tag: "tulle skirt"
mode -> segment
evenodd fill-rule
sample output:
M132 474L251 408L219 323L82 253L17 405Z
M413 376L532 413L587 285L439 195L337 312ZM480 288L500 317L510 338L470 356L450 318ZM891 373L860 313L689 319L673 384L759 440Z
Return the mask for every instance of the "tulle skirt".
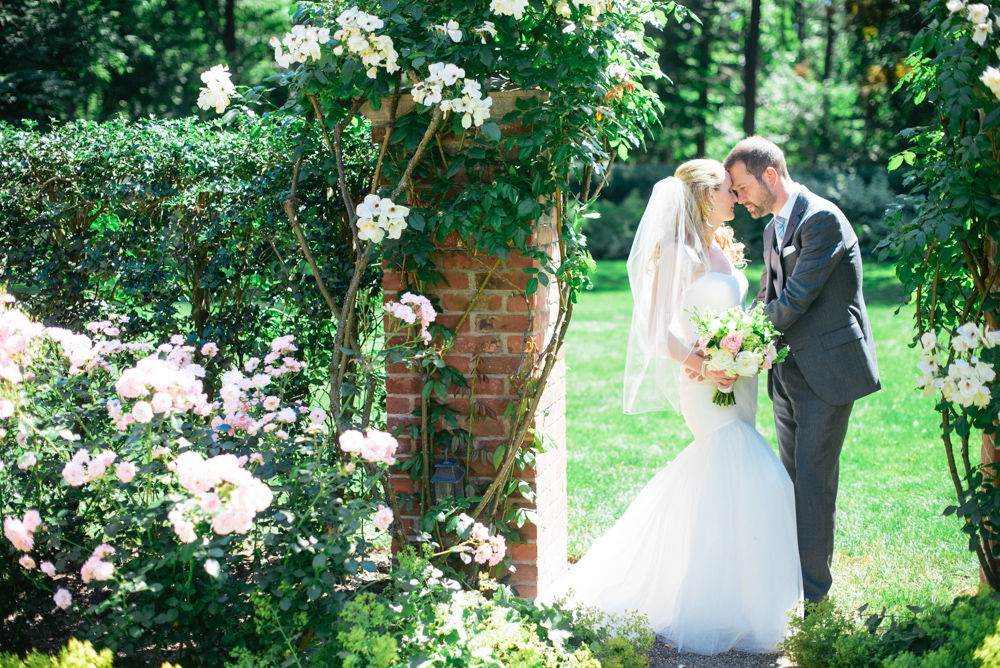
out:
M692 389L685 413L697 438L647 484L616 524L593 544L585 556L544 595L546 600L563 597L572 590L571 601L596 606L612 614L635 610L647 615L654 631L667 643L686 653L713 654L733 649L755 652L772 652L785 635L789 611L797 607L803 591L797 545L793 489L789 476L766 441L745 418L755 411L756 377L739 380L737 396L744 406L725 408L704 405L715 389L704 384ZM708 429L708 417L716 417L715 429Z

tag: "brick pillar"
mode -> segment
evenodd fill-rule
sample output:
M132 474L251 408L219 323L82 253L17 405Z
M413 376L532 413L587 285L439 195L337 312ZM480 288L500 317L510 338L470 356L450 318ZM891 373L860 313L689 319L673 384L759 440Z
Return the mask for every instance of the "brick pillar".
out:
M511 284L523 290L530 276L521 269L542 267L535 259L511 252L489 280L459 331L445 362L464 373L470 385L475 384L475 402L489 408L495 416L469 421L470 401L468 394L447 396L447 403L460 412L459 428L469 429L473 437L472 449L490 452L513 438L511 421L502 419L507 403L517 396L510 377L515 372L527 341L526 366L531 363L530 354L543 350L554 334L554 322L558 308L558 291L542 286L527 301ZM526 543L508 545L516 570L509 581L521 596L534 598L555 580L566 568L567 522L565 423L565 363L561 349L538 407L533 427L546 436L547 452L537 455L536 466L518 474L535 492L534 505L519 497L515 499L523 508L535 508L541 525L525 524L520 531ZM434 259L446 280L427 294L441 301L438 322L454 329L498 259L482 254L473 258L452 234L438 246ZM418 424L421 384L417 374L398 364L387 369L387 407L389 432L401 425ZM553 221L537 223L527 245L558 259L558 231ZM468 480L484 490L494 475L492 465L477 463L466 474ZM514 108L515 93L494 93L493 117L497 121ZM384 300L396 300L401 290L401 276L387 272L383 279ZM363 108L373 123L373 141L381 142L387 118ZM398 457L404 459L421 446L401 433ZM415 492L409 476L396 474L392 478L394 488L401 493ZM411 534L421 512L418 506L402 518ZM413 103L405 98L399 104L400 114L410 110ZM525 132L525 128L500 125L503 132Z

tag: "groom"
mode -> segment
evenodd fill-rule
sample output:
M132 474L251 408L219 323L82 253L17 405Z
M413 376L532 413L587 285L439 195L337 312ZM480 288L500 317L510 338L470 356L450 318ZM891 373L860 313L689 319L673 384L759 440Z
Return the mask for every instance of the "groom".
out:
M781 460L794 484L799 549L806 601L813 604L827 595L832 583L831 571L840 455L854 401L880 389L874 342L862 293L862 262L856 234L839 208L790 179L782 150L768 140L755 136L739 141L723 162L732 180L733 192L754 218L773 214L764 231L764 270L756 301L764 303L764 311L789 349L788 358L768 373L768 392L773 404Z

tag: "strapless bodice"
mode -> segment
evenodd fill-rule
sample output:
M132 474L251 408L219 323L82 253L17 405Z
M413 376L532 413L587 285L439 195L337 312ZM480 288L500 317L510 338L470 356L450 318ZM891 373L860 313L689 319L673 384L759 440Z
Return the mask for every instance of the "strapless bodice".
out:
M718 314L735 307L744 305L749 284L745 276L739 271L729 274L712 271L695 280L685 291L682 302L685 318L682 325L685 339L690 345L698 338L694 323L689 319L697 312L702 312L709 308Z

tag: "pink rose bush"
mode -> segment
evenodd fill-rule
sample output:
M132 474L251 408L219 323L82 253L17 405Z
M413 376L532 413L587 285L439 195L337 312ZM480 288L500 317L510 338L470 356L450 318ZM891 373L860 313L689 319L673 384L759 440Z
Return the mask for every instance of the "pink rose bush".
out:
M424 342L429 344L432 338L428 330L430 323L435 321L437 314L428 298L420 295L415 295L409 292L405 292L398 302L389 301L384 306L385 311L408 325L415 325L419 319L420 336ZM390 334L387 338L392 338Z
M363 459L370 462L383 463L387 465L395 464L395 455L398 445L396 439L387 433L370 429L363 435L357 430L347 430L339 438L340 449L345 452L359 455Z
M227 597L218 614L227 619L204 625L196 615L182 621L187 632L253 617L250 578L261 578L262 588L296 586L282 595L325 608L337 605L340 595L333 587L340 577L358 570L365 554L357 549L362 522L373 521L378 530L387 530L394 519L391 509L360 498L334 504L351 486L394 463L397 441L384 431L352 432L341 439L368 468L331 464L341 444L323 435L332 423L324 407L286 396L302 397L302 371L294 335L279 336L243 363L226 360L215 343L195 343L181 334L159 345L122 342L123 318L113 317L89 325L82 333L36 325L9 301L0 301L0 442L10 446L6 467L0 465L2 540L14 566L31 572L34 586L55 589L56 565L75 576L51 598L58 608L71 611L82 590L96 588L111 592L108 637L128 637L129 629L147 631L126 609L136 601L168 619L167 598L149 594L148 582L185 591L184 596ZM323 577L298 587L303 572L315 575L314 559L336 541L342 558L328 560ZM64 510L72 504L82 510L66 521ZM416 302L414 320L420 322L420 302ZM163 622L172 634L174 622Z

